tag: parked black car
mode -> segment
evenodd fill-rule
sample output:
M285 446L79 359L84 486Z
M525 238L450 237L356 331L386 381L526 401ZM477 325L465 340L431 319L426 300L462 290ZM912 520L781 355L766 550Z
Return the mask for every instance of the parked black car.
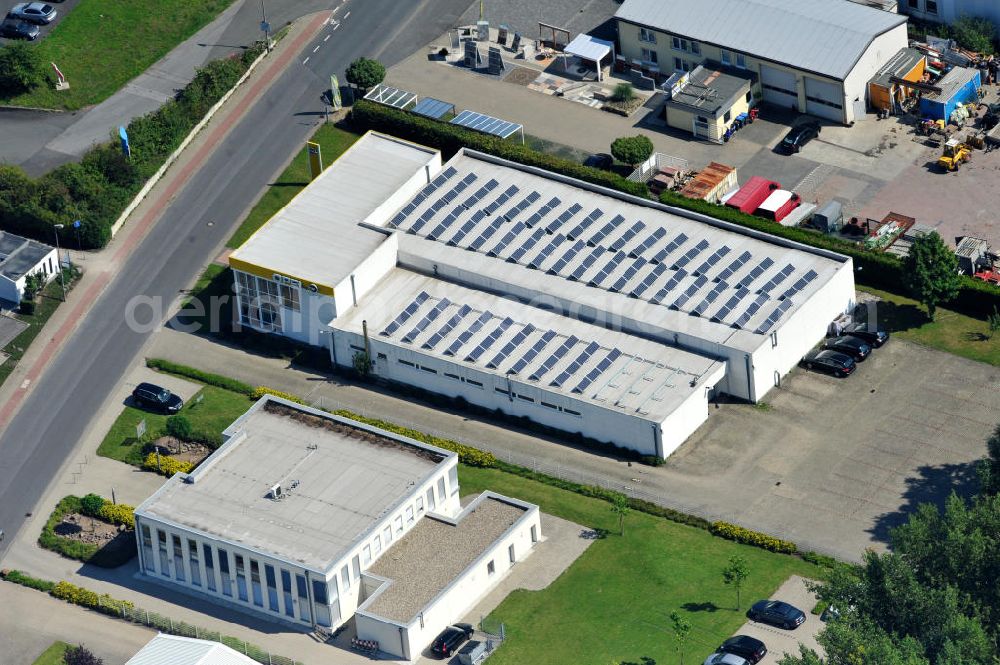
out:
M176 414L183 406L183 400L168 390L154 384L144 382L139 384L132 392L132 398L138 405L154 411L170 414Z
M790 154L799 152L806 143L813 139L818 138L820 131L820 126L818 122L809 121L792 128L779 145L782 150Z
M804 612L793 606L782 601L762 600L755 603L746 614L751 620L791 630L804 623L806 618Z
M868 343L858 337L847 335L831 338L824 341L823 346L826 349L837 351L852 357L857 361L862 361L866 359L871 352L872 348Z
M757 663L766 655L767 651L765 644L760 640L744 635L738 635L728 639L719 646L716 650L717 652L730 653L743 657L753 665Z
M876 328L870 328L868 323L851 323L843 328L842 334L860 338L875 348L879 348L887 342L890 336L888 332L884 330Z
M814 350L805 356L803 362L808 369L823 371L841 377L845 377L853 372L856 368L856 362L852 357L836 351L828 350Z
M603 170L610 170L614 162L614 160L611 155L603 153L599 153L590 156L584 161L583 165L586 166L596 168Z
M440 658L446 658L455 654L460 646L472 637L474 630L474 626L466 623L459 623L447 627L436 637L431 646L431 653Z
M32 40L36 39L39 34L39 30L38 26L23 20L12 18L5 18L0 25L0 36L8 38Z

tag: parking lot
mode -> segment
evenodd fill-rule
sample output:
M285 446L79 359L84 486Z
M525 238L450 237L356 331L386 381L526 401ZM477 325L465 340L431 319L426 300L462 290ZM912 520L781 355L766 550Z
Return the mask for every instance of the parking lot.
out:
M36 41L43 39L64 20L65 16L68 15L80 0L48 0L48 4L52 4L55 8L57 12L57 16L49 25L39 25L39 34ZM6 5L0 5L5 15L16 5L21 3L8 0ZM0 45L16 40L11 39L0 37Z
M799 627L791 631L748 620L735 634L749 636L764 642L768 651L758 665L777 665L784 654L798 655L800 644L817 651L823 653L816 640L817 635L825 625L818 616L810 613L818 598L806 588L806 580L798 576L791 576L769 599L784 601L803 611L806 615L806 621ZM758 599L748 599L749 604Z

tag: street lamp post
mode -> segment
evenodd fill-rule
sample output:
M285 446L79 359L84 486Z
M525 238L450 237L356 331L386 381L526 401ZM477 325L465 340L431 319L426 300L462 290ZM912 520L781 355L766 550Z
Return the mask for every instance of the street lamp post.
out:
M57 254L57 269L59 274L61 289L61 300L65 301L66 297L65 286L59 244L59 231L64 228L64 224L55 224L53 228L55 237Z
M264 0L261 0L261 12L262 18L261 25L261 29L264 33L267 53L271 51L270 32L269 28L270 28L266 18L265 8L265 4Z

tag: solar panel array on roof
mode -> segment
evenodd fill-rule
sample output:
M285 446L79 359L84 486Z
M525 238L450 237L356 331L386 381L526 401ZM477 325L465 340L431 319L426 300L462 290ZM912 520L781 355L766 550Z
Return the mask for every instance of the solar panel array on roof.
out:
M548 271L551 274L558 274L565 268L568 263L572 261L579 252L586 248L586 244L582 241L576 241L553 265Z
M708 280L706 276L702 275L697 277L691 285L671 304L671 308L677 309L681 309L687 302Z
M749 261L752 255L749 251L744 251L740 256L735 259L720 273L715 278L716 281L726 281L742 267L745 263Z
M815 270L809 270L805 275L800 278L787 290L782 294L781 299L786 300L803 289L819 275Z
M621 236L611 244L610 249L613 251L618 251L624 248L626 244L642 231L646 226L643 222L637 221Z
M628 251L629 255L633 257L638 257L643 255L668 233L661 227L659 227L642 241Z
M674 251L679 248L682 244L688 240L688 235L681 233L666 246L656 253L652 260L658 263L662 261Z
M744 288L740 288L731 296L723 306L711 319L715 321L723 321L740 302L749 294L749 290Z
M527 226L532 227L543 219L547 215L558 205L562 202L558 197L553 197L537 211L530 216L525 222Z
M659 277L667 270L667 266L661 263L656 265L643 279L638 285L631 290L629 294L631 297L640 298L648 291Z
M506 317L464 358L469 362L475 362L488 348L494 344L513 323L513 321L510 317Z
M611 258L589 282L590 286L599 286L608 279L611 274L628 256L623 252L619 251Z
M766 294L771 292L775 288L791 274L794 272L794 266L788 263L780 272L774 276L762 287L758 291L758 293Z
M604 213L599 209L595 209L583 220L567 233L567 237L572 240L577 239L582 233L599 219Z
M575 203L562 213L554 220L547 225L546 228L547 233L552 234L558 230L577 214L583 208L579 204Z
M402 341L408 343L412 343L416 337L446 309L451 303L447 298L443 298L423 317L417 323L407 334L403 336Z
M571 335L558 347L551 354L532 374L529 379L536 381L549 372L560 359L567 354L570 349L579 341L576 337Z
M728 286L723 282L718 282L705 297L691 312L701 317L707 309L721 294Z
M713 267L725 256L732 250L727 246L722 246L711 255L700 265L694 270L694 274L703 274Z
M534 326L528 324L515 334L487 364L486 366L492 369L496 369L499 365L502 362L530 336L535 330Z
M533 232L511 255L508 260L515 263L520 262L524 255L534 247L538 243L540 239L547 237L544 229L538 228L533 231Z
M552 339L556 337L557 333L552 330L547 330L525 353L522 357L515 362L510 369L511 373L516 374L522 371L544 348Z
M692 261L696 256L709 247L708 240L702 239L692 248L686 252L674 263L673 268L676 270L682 268Z
M470 326L470 327L461 333L444 352L445 355L454 356L462 346L466 344L472 336L476 334L493 316L488 312L483 312Z
M608 370L613 363L623 354L619 349L615 348L610 351L597 365L588 372L585 376L571 391L575 393L582 393L603 373Z
M541 248L534 258L527 263L527 266L534 269L538 269L553 253L565 238L562 234L558 234Z
M421 346L425 349L432 349L446 336L453 330L460 321L472 311L471 307L467 305L463 305L452 317Z
M508 138L522 130L522 125L503 120L480 113L467 110L463 110L460 114L451 120L450 123L476 130L481 132L498 136L502 138Z
M750 320L760 309L763 305L769 299L767 294L760 294L747 308L739 317L737 320L733 322L733 327L740 329L743 329Z
M616 292L622 291L625 287L638 273L648 262L642 258L637 258L614 283L609 289Z
M587 240L588 245L598 245L616 229L626 219L621 215L617 215L607 223L603 227Z
M660 304L679 284L688 274L684 269L678 269L675 273L668 281L650 300L652 302L656 304Z
M577 266L569 277L569 279L576 281L581 280L583 276L594 264L600 255L604 254L605 250L600 247L596 247L587 255L581 263Z
M379 334L386 336L390 336L395 333L398 328L405 324L408 319L412 317L423 303L430 297L426 292L421 291L413 301Z
M527 228L523 222L519 222L514 226L501 238L501 240L487 253L492 256L498 256L502 254L507 247L521 232Z
M429 97L425 97L417 102L417 104L410 110L414 113L435 119L439 119L449 113L453 113L455 109L453 104Z
M561 387L563 383L583 366L589 359L600 347L596 342L591 342L556 378L551 381L549 385L557 387Z
M774 261L769 257L765 257L761 262L750 271L738 284L738 286L747 287L773 265Z
M792 301L787 299L780 302L769 315L766 320L761 323L755 331L758 334L763 334L768 333L781 317L792 305Z

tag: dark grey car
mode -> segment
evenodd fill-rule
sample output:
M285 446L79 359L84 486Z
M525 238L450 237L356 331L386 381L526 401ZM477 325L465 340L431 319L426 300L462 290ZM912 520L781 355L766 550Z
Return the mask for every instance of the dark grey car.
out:
M868 323L859 322L847 325L843 330L841 334L859 338L876 348L880 348L889 340L890 334L886 331L873 326L870 327Z
M846 335L844 336L836 337L825 340L823 344L824 348L842 353L850 356L857 361L862 361L867 358L871 351L871 346L866 342L858 337Z
M0 25L0 36L7 38L33 40L37 38L39 34L39 30L38 26L23 20L14 18L6 18Z
M42 2L31 2L27 3L20 3L14 6L10 11L9 16L19 18L40 25L46 25L50 23L57 17L58 13L55 8L50 4Z
M172 414L177 413L183 406L183 400L168 390L154 384L142 382L132 391L132 397L135 403L147 409L163 413Z
M804 623L806 618L803 611L783 601L763 600L756 602L746 614L751 620L791 630Z
M813 350L804 357L803 363L808 369L823 371L841 377L845 377L853 372L856 368L856 361L851 357L838 351L828 350Z

